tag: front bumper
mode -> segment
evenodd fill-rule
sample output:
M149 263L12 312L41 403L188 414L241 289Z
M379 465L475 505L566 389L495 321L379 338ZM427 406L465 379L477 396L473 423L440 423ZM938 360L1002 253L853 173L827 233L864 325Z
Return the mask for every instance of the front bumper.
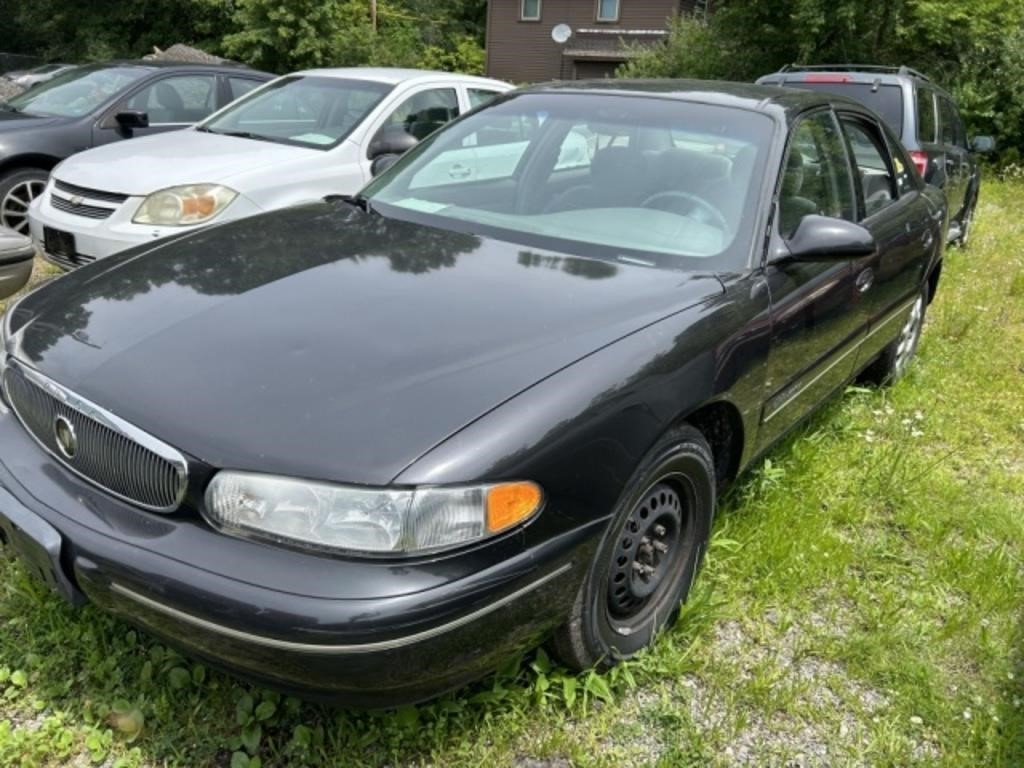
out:
M172 645L241 676L295 694L358 706L388 706L424 700L487 674L510 655L534 645L567 615L600 534L598 522L528 545L522 532L469 554L407 563L329 558L226 537L187 515L160 516L125 504L84 483L51 462L9 413L0 415L0 529L33 571L73 602L89 601L148 629Z
M47 260L66 270L115 254L126 249L214 224L259 213L259 209L241 194L225 210L208 222L192 226L162 226L135 224L131 220L146 197L134 196L117 205L115 212L107 218L95 219L57 209L50 203L54 185L52 181L30 206L29 221L31 237ZM46 252L45 247L44 226L74 235L76 254L71 259Z

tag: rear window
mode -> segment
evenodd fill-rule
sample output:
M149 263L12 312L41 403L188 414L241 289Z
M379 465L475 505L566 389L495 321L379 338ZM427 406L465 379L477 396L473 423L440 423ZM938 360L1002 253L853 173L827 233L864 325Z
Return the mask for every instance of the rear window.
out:
M903 110L903 97L902 88L898 85L881 85L877 87L872 83L840 82L811 82L796 80L786 80L784 86L838 94L858 101L874 111L889 125L896 134L902 138Z

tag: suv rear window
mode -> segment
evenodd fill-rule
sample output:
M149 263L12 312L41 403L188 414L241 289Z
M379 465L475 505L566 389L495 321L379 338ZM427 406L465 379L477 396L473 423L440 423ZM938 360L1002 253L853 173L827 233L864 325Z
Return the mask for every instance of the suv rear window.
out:
M860 102L881 116L898 136L902 138L903 112L903 97L902 88L898 85L880 85L876 88L873 82L811 82L793 79L784 81L784 86L839 94Z

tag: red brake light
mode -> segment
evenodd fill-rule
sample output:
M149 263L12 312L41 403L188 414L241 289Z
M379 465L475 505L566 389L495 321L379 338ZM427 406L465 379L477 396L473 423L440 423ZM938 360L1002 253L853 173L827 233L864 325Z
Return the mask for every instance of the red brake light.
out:
M924 178L927 170L929 161L927 153L919 150L915 150L909 152L911 158L920 176Z
M852 81L852 77L848 75L836 74L809 74L804 77L804 82L811 83L847 83Z

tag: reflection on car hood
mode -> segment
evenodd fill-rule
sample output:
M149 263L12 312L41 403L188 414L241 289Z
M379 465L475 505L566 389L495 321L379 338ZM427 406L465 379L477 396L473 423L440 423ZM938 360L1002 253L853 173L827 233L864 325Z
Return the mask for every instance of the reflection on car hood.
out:
M212 134L191 130L182 130L108 144L76 155L63 163L57 175L61 180L78 186L133 195L143 195L172 186L200 183L229 183L233 175L310 157L314 150L250 139Z
M519 245L368 215L344 203L323 203L284 210L202 230L156 246L134 249L68 274L23 301L13 319L16 354L60 383L210 464L382 485L438 442L517 393L588 354L660 318L723 291L717 278L530 250Z

